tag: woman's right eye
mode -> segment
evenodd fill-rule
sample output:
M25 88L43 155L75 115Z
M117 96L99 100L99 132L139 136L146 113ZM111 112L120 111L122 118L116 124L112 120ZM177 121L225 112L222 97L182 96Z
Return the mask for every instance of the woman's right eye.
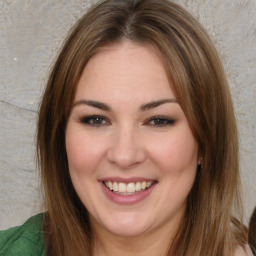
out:
M97 115L89 115L91 116L86 116L81 118L80 121L83 124L90 126L96 126L96 127L109 125L110 123L110 122L106 117Z

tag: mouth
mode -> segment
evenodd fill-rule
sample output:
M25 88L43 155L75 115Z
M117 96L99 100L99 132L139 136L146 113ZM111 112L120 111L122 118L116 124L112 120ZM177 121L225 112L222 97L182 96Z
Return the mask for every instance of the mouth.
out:
M127 196L133 195L144 191L149 189L150 187L156 183L156 181L143 181L131 182L127 183L115 181L103 181L104 186L114 193L118 195Z

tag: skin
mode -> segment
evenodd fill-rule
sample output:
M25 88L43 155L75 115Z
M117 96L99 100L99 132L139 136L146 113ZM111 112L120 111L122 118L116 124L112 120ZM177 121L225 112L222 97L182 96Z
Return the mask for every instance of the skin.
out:
M179 226L186 206L186 199L194 182L198 160L198 145L192 133L185 115L176 99L160 58L150 46L143 46L125 41L119 44L111 45L104 48L90 59L81 76L75 96L74 103L67 125L66 136L66 147L70 173L73 185L83 203L88 210L94 237L94 255L164 255ZM111 177L132 178L142 177L156 182L150 194L145 198L137 203L126 205L121 205L111 200L103 193L101 181ZM92 115L97 115L101 118L87 118ZM157 105L149 104L156 101L161 102ZM92 100L98 104L91 104ZM156 118L161 116L160 121Z

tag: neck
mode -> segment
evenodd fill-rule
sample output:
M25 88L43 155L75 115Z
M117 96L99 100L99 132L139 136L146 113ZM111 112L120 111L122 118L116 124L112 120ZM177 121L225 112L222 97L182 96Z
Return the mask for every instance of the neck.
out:
M169 246L170 240L168 239L159 239L159 238L152 243L152 241L150 237L142 239L138 237L133 238L113 237L109 238L107 241L104 238L103 240L97 239L94 244L95 244L94 249L94 256L113 256L117 255L128 256L140 256L144 255L151 256L162 256L166 255Z
M100 232L94 232L93 237L94 237L93 256L114 256L118 255L127 256L162 256L166 256L168 251L172 247L172 242L178 229L175 229L175 232L172 233L168 232L164 233L164 235L162 231L154 231L147 234L143 234L135 237L122 237L109 232L105 230L101 230ZM167 255L173 255L172 253Z

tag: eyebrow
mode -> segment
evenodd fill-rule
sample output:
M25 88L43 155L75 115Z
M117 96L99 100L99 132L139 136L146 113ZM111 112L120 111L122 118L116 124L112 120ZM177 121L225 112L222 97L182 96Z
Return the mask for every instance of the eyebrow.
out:
M79 100L74 103L73 107L80 105L85 105L83 104L100 109L104 111L108 111L108 112L112 111L111 107L104 103L96 101L90 100Z
M163 104L170 103L177 103L179 102L175 99L163 99L161 100L153 101L148 103L141 106L140 109L143 111L149 110L157 107Z
M79 100L74 103L73 107L80 105L86 105L97 108L101 110L109 112L112 111L111 107L108 105L104 103L96 101L90 100ZM175 99L162 99L160 100L154 101L144 104L140 107L140 110L143 111L149 110L157 107L163 104L170 103L177 103L179 102Z

